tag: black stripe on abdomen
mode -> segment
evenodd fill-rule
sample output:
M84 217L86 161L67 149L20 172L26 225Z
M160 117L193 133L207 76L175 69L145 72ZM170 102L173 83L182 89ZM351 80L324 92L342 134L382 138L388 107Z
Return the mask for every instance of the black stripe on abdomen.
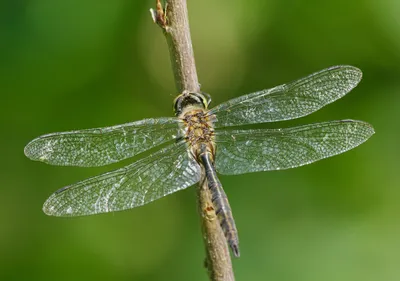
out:
M216 214L227 241L232 251L236 257L240 257L238 234L230 205L226 194L223 189L222 185L219 180L216 173L215 168L210 160L210 156L207 152L200 155L200 158L204 166L209 189L210 189L212 197L212 202L216 211Z

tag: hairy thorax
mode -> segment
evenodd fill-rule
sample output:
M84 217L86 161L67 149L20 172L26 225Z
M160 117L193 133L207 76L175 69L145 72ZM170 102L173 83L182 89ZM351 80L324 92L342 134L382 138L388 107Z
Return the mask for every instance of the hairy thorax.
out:
M205 148L213 155L215 155L215 146L214 137L215 139L213 124L214 119L213 115L209 116L204 109L189 109L183 113L182 112L181 118L184 124L184 134L185 138L189 145L193 154L198 158L199 154L203 152Z

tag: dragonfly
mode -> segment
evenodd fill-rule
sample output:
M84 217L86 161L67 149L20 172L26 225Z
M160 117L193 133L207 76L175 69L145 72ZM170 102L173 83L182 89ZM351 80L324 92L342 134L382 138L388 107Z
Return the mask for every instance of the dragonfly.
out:
M155 152L121 168L89 178L57 190L44 202L43 212L48 215L65 217L90 215L124 210L138 207L198 183L203 176L207 181L216 214L229 246L236 257L240 255L238 233L227 196L218 177L218 173L224 175L237 175L254 172L288 169L304 165L342 153L358 146L374 134L374 128L366 122L354 120L341 120L310 124L294 127L274 129L240 129L231 127L253 124L283 121L306 116L339 99L355 88L362 78L362 71L353 66L341 65L325 69L295 81L235 98L208 110L211 99L207 93L185 92L177 96L174 102L175 117L153 118L110 127L97 128L47 134L34 139L25 146L24 153L30 159L53 165L66 166L93 167L111 164L137 155L154 148L159 148Z

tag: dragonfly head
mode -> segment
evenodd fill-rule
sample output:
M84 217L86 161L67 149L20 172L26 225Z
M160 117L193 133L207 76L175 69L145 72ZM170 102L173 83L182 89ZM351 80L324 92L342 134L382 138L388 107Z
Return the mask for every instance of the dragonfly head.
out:
M205 93L198 93L184 92L175 98L174 103L174 107L175 115L178 116L182 114L182 112L189 108L193 109L194 108L198 108L207 109L210 102L211 102L211 98L209 94Z

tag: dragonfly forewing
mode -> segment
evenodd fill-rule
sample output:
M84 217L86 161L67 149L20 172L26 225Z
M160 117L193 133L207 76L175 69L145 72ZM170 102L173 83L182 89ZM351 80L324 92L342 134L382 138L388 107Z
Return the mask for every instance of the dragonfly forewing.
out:
M281 129L237 130L218 130L216 137L217 146L216 169L218 173L229 175L261 171L276 170L292 168L308 164L349 150L361 144L374 134L374 130L372 126L365 122L353 120L341 120L307 125L296 127Z
M335 66L315 73L296 81L236 98L217 106L210 110L210 114L215 114L217 118L217 122L215 122L215 127L223 127L288 120L305 116L312 113L342 97L356 86L360 81L362 77L362 73L358 68L351 66Z
M154 119L146 119L139 121L110 127L98 128L74 131L55 133L41 136L33 140L26 146L24 151L26 156L33 160L40 161L53 165L90 167L101 166L117 162L126 159L164 143L177 138L180 134L178 118L156 118Z
M87 179L72 185L63 188L57 191L47 199L43 207L44 212L49 215L60 216L79 216L118 211L138 207L169 194L186 188L196 183L200 180L200 167L187 151L187 144L181 140L181 142L172 144L149 156L120 169Z

